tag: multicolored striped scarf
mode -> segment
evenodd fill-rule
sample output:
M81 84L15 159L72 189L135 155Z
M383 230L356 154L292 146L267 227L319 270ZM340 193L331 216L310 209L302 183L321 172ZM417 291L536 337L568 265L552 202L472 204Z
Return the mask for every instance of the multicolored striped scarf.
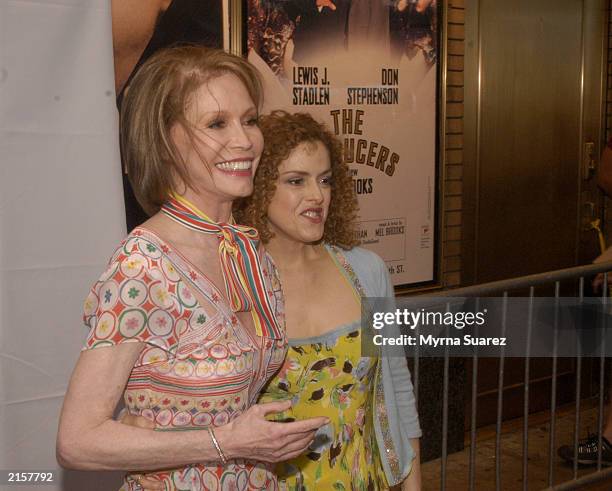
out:
M190 202L181 196L174 195L162 206L161 211L172 220L190 229L207 234L215 234L219 239L219 256L222 268L224 282L232 311L251 311L257 334L263 336L275 339L282 339L282 328L275 317L266 292L261 265L257 251L259 236L257 230L251 227L225 223L216 223Z

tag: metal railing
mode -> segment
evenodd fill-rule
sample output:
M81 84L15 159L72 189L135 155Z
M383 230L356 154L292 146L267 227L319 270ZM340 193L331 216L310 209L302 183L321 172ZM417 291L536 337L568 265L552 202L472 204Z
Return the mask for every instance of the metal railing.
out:
M529 487L529 465L528 456L529 440L530 350L533 316L533 302L536 292L536 287L547 286L554 286L554 299L558 302L561 290L561 282L571 281L577 283L578 299L581 303L584 299L585 278L602 273L604 277L601 294L602 304L610 303L608 296L608 272L612 271L612 262L576 267L462 288L427 294L427 298L438 297L480 297L494 294L503 298L503 303L507 302L509 293L518 290L528 290L527 355L524 360L524 394L522 436L522 489L526 491ZM599 373L598 418L598 447L597 464L594 472L579 477L578 466L578 448L580 432L582 357L576 357L575 418L574 422L573 443L574 455L572 479L555 485L555 464L558 462L555 449L555 425L557 414L557 376L558 368L556 351L553 351L550 408L550 430L548 442L548 465L547 490L564 490L579 489L585 485L612 478L612 468L602 468L602 436L604 416L604 394L605 390L604 363L604 349L601 350ZM469 470L469 491L479 489L476 477L477 395L478 373L478 354L475 350L472 359ZM447 490L449 375L449 352L447 348L444 355L443 374L442 424L442 443L440 463L441 468L440 489ZM497 401L495 453L495 490L502 490L501 442L503 408L505 355L502 350L499 363ZM419 358L418 353L414 357L413 375L415 390L415 395L418 401L419 377ZM501 329L505 329L505 312Z

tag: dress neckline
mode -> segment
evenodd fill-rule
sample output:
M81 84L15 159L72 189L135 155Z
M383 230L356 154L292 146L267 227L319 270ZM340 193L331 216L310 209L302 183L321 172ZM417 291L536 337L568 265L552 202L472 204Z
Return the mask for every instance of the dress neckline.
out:
M324 248L339 272L351 287L358 303L361 304L361 296L363 291L356 275L352 269L346 257L338 247L328 244L324 244ZM352 331L361 329L361 318L348 323L342 324L320 334L308 337L300 337L288 338L288 342L289 346L297 346L324 342Z
M300 338L291 338L287 341L289 346L301 346L327 342L327 341L335 339L350 332L357 331L361 331L361 319L338 326L324 333L315 336Z
M255 333L251 333L244 325L238 317L232 312L227 300L216 285L211 281L209 277L184 256L172 243L162 238L156 233L146 227L138 226L129 235L139 238L144 236L146 239L151 240L159 246L161 252L172 264L180 273L180 277L185 283L193 286L205 299L209 297L203 288L198 284L197 280L200 279L212 290L213 295L217 295L221 301L216 303L212 298L208 301L219 311L226 321L233 325L237 325L241 331L245 333L254 348L259 349L264 341L264 337L257 337ZM185 269L182 265L187 266L187 269L191 269L196 275L195 280ZM204 308L201 304L197 297L195 297L196 303L195 308Z

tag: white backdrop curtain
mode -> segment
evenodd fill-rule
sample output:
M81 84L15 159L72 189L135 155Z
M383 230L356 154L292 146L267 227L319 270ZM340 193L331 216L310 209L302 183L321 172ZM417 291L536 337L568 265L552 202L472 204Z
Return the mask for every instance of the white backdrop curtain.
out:
M55 438L59 411L69 376L85 336L81 319L82 303L90 286L103 270L107 260L125 232L125 226L119 158L112 56L110 0L0 0L0 402L0 469L25 471L56 470L57 482L50 486L30 486L34 489L83 490L116 489L117 475L105 473L61 473L55 459Z

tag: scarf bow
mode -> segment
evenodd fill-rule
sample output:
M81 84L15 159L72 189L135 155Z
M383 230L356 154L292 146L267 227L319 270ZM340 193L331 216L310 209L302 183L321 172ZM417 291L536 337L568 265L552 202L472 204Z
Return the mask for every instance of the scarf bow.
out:
M251 311L257 334L261 336L277 339L282 338L282 329L274 314L266 291L261 263L257 249L259 242L259 235L256 229L231 223L218 223L213 221L186 199L173 194L160 210L172 220L200 233L215 234L219 240L218 250L226 292L232 311Z

